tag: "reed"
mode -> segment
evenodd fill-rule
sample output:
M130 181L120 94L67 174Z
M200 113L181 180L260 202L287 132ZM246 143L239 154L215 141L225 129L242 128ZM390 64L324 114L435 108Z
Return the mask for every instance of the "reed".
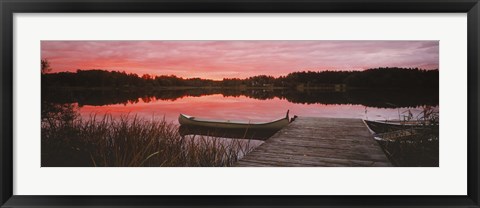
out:
M129 115L122 116L116 119L109 115L98 118L94 115L87 119L81 119L75 116L67 116L42 119L42 167L85 167L92 166L115 167L136 167L140 166L155 167L161 166L170 167L215 167L230 166L236 162L240 157L253 149L249 140L234 140L203 136L182 137L178 132L178 126L168 122L164 119L154 119L148 120Z

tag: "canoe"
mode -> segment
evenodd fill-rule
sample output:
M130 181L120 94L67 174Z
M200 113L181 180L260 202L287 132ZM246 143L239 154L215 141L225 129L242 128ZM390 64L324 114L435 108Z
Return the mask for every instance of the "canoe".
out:
M278 130L284 127L289 124L289 120L288 111L286 117L269 122L257 122L243 121L223 120L219 120L199 118L194 117L183 114L180 114L179 119L179 123L182 125L194 126L199 127L205 127L227 129L241 129L264 130Z
M277 129L231 129L206 127L202 127L186 125L181 125L179 129L180 136L193 135L200 135L210 137L232 138L237 139L265 140L269 138L275 134L279 130Z
M422 129L427 127L438 126L438 124L432 124L427 122L421 121L410 121L390 120L382 121L364 120L364 121L371 131L378 134L379 133L383 133L400 130L411 129Z
M387 141L391 142L396 141L429 141L438 140L438 132L432 131L428 129L406 129L402 130L398 130L389 132L374 134L374 139L381 141Z

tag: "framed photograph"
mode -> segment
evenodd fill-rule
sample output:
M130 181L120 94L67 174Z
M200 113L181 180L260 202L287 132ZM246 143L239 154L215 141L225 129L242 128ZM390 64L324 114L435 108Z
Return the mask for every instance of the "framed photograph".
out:
M276 0L246 1L178 1L156 0L139 2L127 0L59 1L40 0L36 1L1 1L1 118L1 207L103 206L194 207L283 207L428 206L479 207L478 140L479 5L477 0L413 1L288 1Z

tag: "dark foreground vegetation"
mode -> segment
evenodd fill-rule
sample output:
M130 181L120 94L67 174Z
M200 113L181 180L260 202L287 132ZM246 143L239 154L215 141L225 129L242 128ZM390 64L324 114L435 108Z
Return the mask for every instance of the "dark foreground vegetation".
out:
M131 116L126 116L119 119L113 119L109 116L105 116L99 119L94 117L83 121L75 111L74 106L70 104L63 105L51 105L48 110L42 110L42 132L41 154L42 167L87 167L91 166L118 167L150 166L155 167L161 166L166 167L194 167L198 166L215 167L230 166L242 156L252 149L249 140L229 140L218 138L198 136L190 137L182 137L178 132L178 126L169 123L162 119L156 120L146 120Z

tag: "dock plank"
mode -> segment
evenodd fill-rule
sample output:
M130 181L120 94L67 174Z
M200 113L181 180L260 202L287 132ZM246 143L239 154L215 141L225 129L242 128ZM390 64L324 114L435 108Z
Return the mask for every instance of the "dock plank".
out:
M235 166L240 167L385 167L392 166L379 144L375 141L364 123L361 119L325 118L303 117L298 117L296 120L278 132L261 145L238 161Z

